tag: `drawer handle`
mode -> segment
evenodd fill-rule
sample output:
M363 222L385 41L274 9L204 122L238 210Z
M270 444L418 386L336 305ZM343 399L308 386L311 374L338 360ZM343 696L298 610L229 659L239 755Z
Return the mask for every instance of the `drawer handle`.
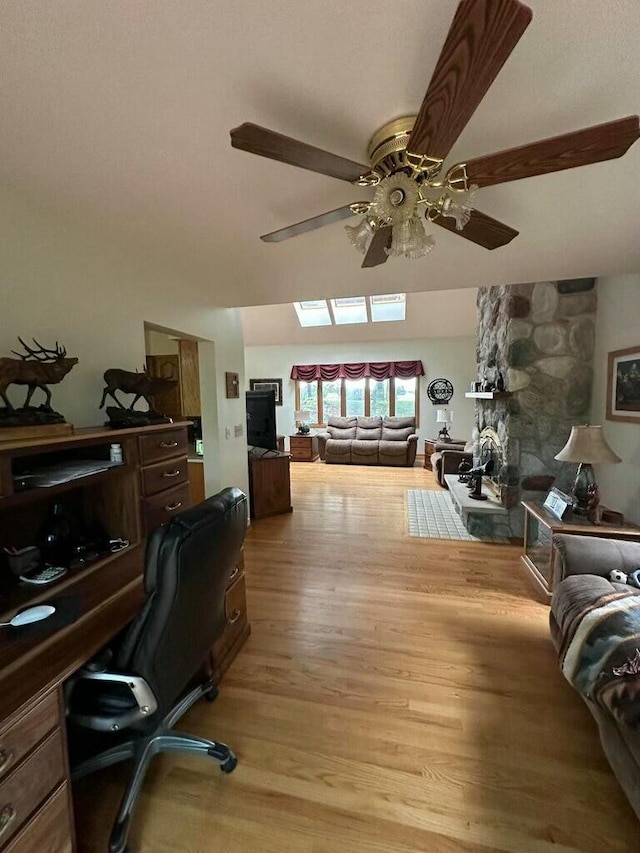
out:
M166 442L168 441L161 441L159 445L160 448L171 448L179 446L177 441Z
M0 838L6 832L16 818L17 814L16 810L12 803L9 803L4 806L0 812Z
M0 775L4 772L13 760L13 752L4 749L0 749Z
M177 476L181 473L179 469L176 469L172 471L166 471L162 473L162 477L167 478L172 478Z
M240 571L240 570L239 566L235 566L229 578L228 583L229 584L237 577Z
M165 511L170 512L174 511L178 509L182 506L182 502L181 501L177 501L173 504L167 505L164 507Z
M241 611L240 610L236 608L232 613L232 614L228 619L228 624L231 625L235 624L237 622L241 615Z

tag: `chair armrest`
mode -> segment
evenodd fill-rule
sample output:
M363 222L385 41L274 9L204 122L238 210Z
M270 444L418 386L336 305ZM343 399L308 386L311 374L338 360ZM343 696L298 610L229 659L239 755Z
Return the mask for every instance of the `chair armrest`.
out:
M153 714L158 706L156 698L147 681L141 677L129 674L109 672L93 672L86 670L80 670L69 684L66 696L67 714L70 720L84 727L99 731L115 731L128 727ZM79 686L85 694L85 704L87 699L87 686L91 690L90 684L95 684L97 689L94 694L97 702L101 694L100 685L120 685L129 690L131 697L135 700L136 706L109 713L93 712L85 713L73 710L73 693Z
M611 570L618 569L628 573L640 567L640 542L609 539L600 537L563 534L554 534L553 541L556 553L554 582L558 582L570 575L591 574L607 578Z
M325 457L326 441L332 436L327 432L320 432L315 434L318 442L318 446L319 454L322 461Z
M471 463L473 462L473 458L472 454L466 453L460 450L444 450L440 452L441 458L442 472L449 474L458 472L459 465L464 461Z

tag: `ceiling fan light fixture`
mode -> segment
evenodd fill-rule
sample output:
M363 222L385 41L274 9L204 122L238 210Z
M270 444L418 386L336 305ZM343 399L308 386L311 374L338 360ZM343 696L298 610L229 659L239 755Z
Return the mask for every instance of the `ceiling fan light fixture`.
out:
M403 173L399 172L383 179L376 189L372 207L375 214L381 221L393 225L409 220L414 216L420 195L420 191L416 182Z
M375 231L375 220L365 216L356 226L345 226L349 241L357 250L364 254L367 250L372 237Z
M385 250L390 257L398 257L403 256L411 259L415 259L426 256L436 244L433 236L426 234L424 227L418 216L414 214L413 218L402 221L393 227L391 246Z
M442 215L450 217L455 220L457 231L462 231L469 222L473 211L475 208L475 197L478 186L472 185L467 193L464 193L458 198L447 196L442 205Z

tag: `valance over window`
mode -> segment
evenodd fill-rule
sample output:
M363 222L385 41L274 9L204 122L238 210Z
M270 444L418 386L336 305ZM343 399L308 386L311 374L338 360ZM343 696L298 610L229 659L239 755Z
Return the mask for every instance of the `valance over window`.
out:
M369 377L379 381L392 377L396 377L405 379L425 375L421 359L415 361L371 362L335 364L301 365L293 365L290 379L308 382L318 380L333 381L343 378L354 380Z

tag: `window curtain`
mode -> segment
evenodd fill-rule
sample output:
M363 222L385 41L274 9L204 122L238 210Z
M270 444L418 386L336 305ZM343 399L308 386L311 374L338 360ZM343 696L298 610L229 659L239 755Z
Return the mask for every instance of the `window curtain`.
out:
M421 359L415 361L371 362L336 364L301 365L293 365L290 378L294 380L309 382L316 380L334 381L341 378L352 379L372 378L378 380L383 380L392 377L396 377L405 379L425 375Z

